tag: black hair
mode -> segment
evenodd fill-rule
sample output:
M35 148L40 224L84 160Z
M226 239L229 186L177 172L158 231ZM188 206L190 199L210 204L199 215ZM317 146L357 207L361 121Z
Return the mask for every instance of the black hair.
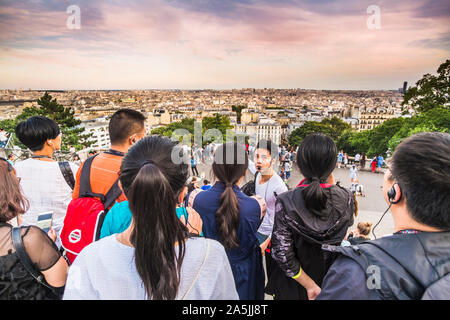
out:
M313 133L304 138L298 149L297 158L297 163L302 174L307 180L310 185L302 190L302 193L306 208L309 209L320 217L320 218L327 218L321 214L322 210L326 208L327 196L319 184L325 182L333 171L336 165L337 159L337 148L333 140L327 135L319 133Z
M124 192L128 199L134 222L134 226L130 240L135 249L135 262L137 271L142 280L149 299L175 299L179 288L181 267L185 251L185 246L184 242L189 233L187 228L180 222L176 214L177 197L184 187L188 176L188 167L186 163L176 164L171 159L172 152L176 146L170 139L157 136L151 136L140 140L131 147L123 159L120 172L120 179ZM175 243L178 243L178 256L176 252Z
M125 109L120 109L113 114L109 123L109 133L111 144L121 144L125 143L130 136L137 133L141 132L145 126L145 116L141 113L135 110L124 108Z
M55 139L60 133L60 128L56 122L48 118L41 116L32 116L26 120L19 123L15 128L15 133L19 140L28 148L32 151L38 151L43 149L45 142L49 139Z
M278 155L278 149L277 145L270 140L264 139L262 139L258 141L256 148L257 149L263 149L267 150L270 154L272 159L276 158Z
M233 187L242 176L245 175L248 165L248 157L244 149L240 144L234 143L228 143L220 145L214 156L214 161L212 165L213 172L216 178L225 185L225 189L220 197L220 206L216 213L216 224L221 242L227 250L239 247L239 242L237 233L240 219L238 199L233 189Z
M414 220L426 225L440 229L450 230L450 142L450 134L446 133L431 132L416 134L411 136L398 145L394 152L390 163L391 179L397 182L406 201L407 208Z
M209 182L206 178L203 182L205 184L209 184Z

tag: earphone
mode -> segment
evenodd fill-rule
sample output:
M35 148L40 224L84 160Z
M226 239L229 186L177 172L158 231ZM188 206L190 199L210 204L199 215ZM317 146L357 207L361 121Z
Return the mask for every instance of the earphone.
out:
M394 183L394 184L391 188L387 193L388 198L390 203L393 204L394 204L398 203L401 199L401 193L400 196L397 200L394 201L394 200L396 196L396 192L394 187L395 185L395 184L399 185L396 183Z
M396 192L394 187L395 185L396 184L398 185L398 183L395 183L394 184L391 188L387 193L388 199L390 203L389 206L383 214L379 221L377 223L372 229L372 234L374 235L375 239L377 238L374 232L375 228L377 227L384 217L385 215L393 204L397 204L401 199L402 195L401 193L400 196L397 200L394 200L396 196Z

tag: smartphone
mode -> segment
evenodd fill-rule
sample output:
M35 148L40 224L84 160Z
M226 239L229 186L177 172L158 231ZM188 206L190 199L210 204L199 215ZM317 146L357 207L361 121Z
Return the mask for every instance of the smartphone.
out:
M52 226L53 215L53 211L49 211L47 212L39 213L37 221L37 226L41 228L44 232L48 233Z

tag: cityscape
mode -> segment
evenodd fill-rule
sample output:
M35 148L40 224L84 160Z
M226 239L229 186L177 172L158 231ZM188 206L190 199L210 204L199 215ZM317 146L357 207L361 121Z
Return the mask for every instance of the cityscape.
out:
M285 89L250 89L218 90L89 90L48 91L60 104L73 110L77 119L81 120L86 133L92 133L93 149L104 149L109 147L108 130L108 117L121 108L130 108L142 112L147 117L146 130L148 134L154 129L187 118L200 120L217 114L228 116L235 132L250 135L256 135L257 139L270 139L278 144L286 142L290 133L307 121L320 121L326 118L337 117L348 123L357 131L371 129L387 120L395 117L410 116L413 110L401 105L403 88L396 90L382 90L364 91ZM27 107L37 106L37 101L45 91L31 90L0 90L0 120L16 118ZM236 112L232 110L232 106L243 106L241 123L238 123Z
M102 1L74 0L5 0L0 3L0 300L189 300L175 304L152 303L152 312L173 319L227 318L232 315L270 319L299 314L299 300L450 300L450 0L126 0ZM336 310L315 304L303 304L317 312ZM24 308L36 314L37 308Z

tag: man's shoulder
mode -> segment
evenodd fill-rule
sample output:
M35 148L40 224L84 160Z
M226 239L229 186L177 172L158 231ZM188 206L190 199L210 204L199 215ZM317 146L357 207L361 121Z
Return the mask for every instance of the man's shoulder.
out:
M278 194L281 193L288 191L288 188L286 184L280 176L276 174L274 174L274 176L272 178L274 182L273 191L277 192Z

